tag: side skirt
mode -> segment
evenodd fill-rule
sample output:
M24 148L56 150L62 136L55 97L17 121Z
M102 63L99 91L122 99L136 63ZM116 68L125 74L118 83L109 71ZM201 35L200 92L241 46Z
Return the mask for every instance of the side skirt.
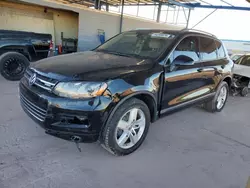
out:
M215 93L211 93L195 99L179 104L175 106L164 109L160 111L160 116L166 113L170 113L174 111L180 110L184 108L186 108L195 104L197 104L205 102L214 97L216 93L214 92Z

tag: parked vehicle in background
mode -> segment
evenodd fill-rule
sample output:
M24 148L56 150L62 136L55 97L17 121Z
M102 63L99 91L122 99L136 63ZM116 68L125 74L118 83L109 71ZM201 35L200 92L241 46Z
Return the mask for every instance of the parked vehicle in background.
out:
M239 58L243 56L243 54L234 54L229 57L234 61L234 62L239 59Z
M247 96L250 86L250 54L248 54L242 56L235 61L235 64L233 72L234 74L233 79L232 90L234 95L240 94L242 96Z
M48 57L50 51L53 47L52 36L49 34L42 34L30 32L17 31L5 30L0 30L0 74L8 80L17 80L21 79L26 69L29 65L29 62L40 60Z
M220 40L213 35L198 31L192 30L173 31L167 30L135 30L122 33L116 36L92 51L64 55L42 60L31 65L27 70L24 77L20 82L19 88L21 105L26 113L46 130L46 133L77 142L84 141L100 141L103 147L113 154L120 155L126 155L136 150L143 142L147 134L150 124L163 115L179 109L201 103L209 112L220 112L224 107L227 99L232 77L232 70L233 64Z

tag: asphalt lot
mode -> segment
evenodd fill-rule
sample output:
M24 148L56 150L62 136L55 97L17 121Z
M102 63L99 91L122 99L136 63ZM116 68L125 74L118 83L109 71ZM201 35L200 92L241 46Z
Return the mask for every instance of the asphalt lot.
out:
M0 77L0 188L118 188L234 188L241 188L245 187L250 171L250 98L244 98L240 97L230 98L223 112L214 114L209 113L197 107L191 108L168 116L159 120L151 126L149 133L144 143L139 150L129 156L121 157L114 157L100 147L97 143L87 144L80 144L83 151L79 153L74 143L62 140L45 134L43 130L24 114L19 104L17 89L18 82L9 82Z

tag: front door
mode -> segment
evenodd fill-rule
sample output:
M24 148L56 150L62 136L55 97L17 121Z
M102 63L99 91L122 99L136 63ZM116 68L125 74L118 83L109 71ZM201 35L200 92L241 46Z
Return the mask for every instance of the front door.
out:
M174 107L186 103L196 101L193 99L199 98L206 95L210 93L210 91L206 86L206 79L204 74L202 70L203 65L200 61L199 42L199 38L194 36L190 36L183 39L177 46L173 52L168 60L168 64L165 71L165 79L162 100L162 109L161 114L167 111L172 107Z

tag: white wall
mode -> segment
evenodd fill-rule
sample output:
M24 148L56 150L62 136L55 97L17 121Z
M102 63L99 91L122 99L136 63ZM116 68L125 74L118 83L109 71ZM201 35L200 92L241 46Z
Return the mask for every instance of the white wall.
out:
M105 31L106 39L108 39L113 36L119 33L120 23L120 15L118 14L110 13L93 9L86 8L79 6L62 4L53 2L52 0L48 1L40 0L21 0L25 2L33 3L49 7L64 9L70 10L79 13L79 17L78 40L78 47L79 51L89 50L95 47L100 44L98 36L98 29L101 29ZM180 27L165 24L161 24L151 21L137 18L128 16L124 16L123 27L123 31L139 28L143 28L166 29L183 29Z
M98 36L98 29L103 29L105 32L106 39L107 39L119 33L119 26L118 28L119 22L119 17L108 14L100 14L99 12L95 11L80 10L79 13L79 26L78 45L79 51L82 51L92 49L95 47L100 44Z
M94 48L100 44L98 36L98 29L101 29L105 31L105 34L106 40L115 35L119 33L120 27L120 15L103 12L100 12L95 10L89 9L91 10L80 10L79 13L79 34L78 43L79 51L89 50ZM163 24L160 24L152 21L135 18L134 17L124 16L122 31L126 31L139 28L143 28L164 29L181 29L180 27Z

